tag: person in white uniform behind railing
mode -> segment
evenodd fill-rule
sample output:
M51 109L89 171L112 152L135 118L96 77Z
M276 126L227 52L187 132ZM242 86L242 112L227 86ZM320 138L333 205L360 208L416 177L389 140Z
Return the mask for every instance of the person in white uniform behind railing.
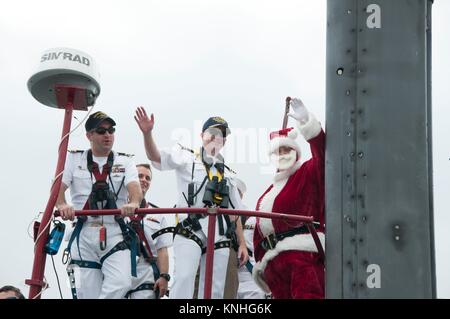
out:
M170 151L158 150L153 137L154 116L148 117L144 109L140 106L136 111L135 119L143 134L146 152L154 167L159 170L175 170L177 182L177 191L178 201L176 206L180 209L179 222L176 227L173 245L174 259L174 279L169 298L180 299L193 299L195 277L200 263L200 274L199 299L203 299L205 277L206 245L207 241L208 219L203 215L193 215L183 214L182 207L226 206L230 208L241 209L242 205L235 183L229 178L230 170L220 153L229 132L228 123L219 117L211 117L205 122L201 135L203 147L198 152L179 145ZM239 219L235 227L236 218L232 216L218 215L215 233L215 248L212 287L212 298L223 298L227 263L229 254L230 241L235 228L238 239L239 245L238 255L242 265L248 261L248 254Z
M137 265L137 277L132 279L132 289L128 292L127 297L131 299L156 299L164 297L168 290L168 284L170 280L169 269L169 262L168 249L172 244L172 234L167 232L168 228L167 222L164 215L156 214L152 215L148 214L131 217L130 224L138 235L140 241L139 245L140 249L139 259ZM152 179L152 172L149 164L142 163L137 165L139 179L144 198L143 199L140 206L142 208L158 207L147 201L145 197L150 187Z

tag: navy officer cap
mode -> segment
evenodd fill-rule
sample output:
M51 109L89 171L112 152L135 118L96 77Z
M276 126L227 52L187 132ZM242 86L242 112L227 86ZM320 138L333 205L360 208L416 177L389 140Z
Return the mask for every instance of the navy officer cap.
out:
M97 128L103 121L107 121L113 126L117 125L116 124L114 120L106 114L100 111L98 111L90 115L85 124L85 128L87 132Z
M202 132L205 132L207 129L212 128L216 128L221 129L222 127L225 131L226 135L230 134L230 130L227 122L221 117L220 117L214 116L216 117L210 117L204 124L202 130Z

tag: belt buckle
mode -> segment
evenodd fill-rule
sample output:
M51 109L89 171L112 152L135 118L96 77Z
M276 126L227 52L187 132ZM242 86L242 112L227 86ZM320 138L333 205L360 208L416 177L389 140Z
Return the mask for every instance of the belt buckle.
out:
M274 233L270 233L272 234L269 234L266 238L269 249L274 249L277 242Z

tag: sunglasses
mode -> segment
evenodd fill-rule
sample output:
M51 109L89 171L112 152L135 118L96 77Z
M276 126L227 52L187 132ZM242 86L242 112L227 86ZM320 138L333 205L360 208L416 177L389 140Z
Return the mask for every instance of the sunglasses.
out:
M107 131L109 134L113 134L115 132L115 128L113 127L106 128L102 127L99 127L94 130L93 131L100 135L104 135Z

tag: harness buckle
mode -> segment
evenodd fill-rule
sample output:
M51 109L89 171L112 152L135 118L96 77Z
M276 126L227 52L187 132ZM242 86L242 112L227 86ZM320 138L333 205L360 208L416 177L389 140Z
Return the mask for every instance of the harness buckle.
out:
M66 262L68 262L70 257L70 253L68 249L65 249L63 253L62 260L62 262L64 265L68 263Z
M193 239L195 235L193 231L186 230L186 232L187 236L185 236L189 239Z

